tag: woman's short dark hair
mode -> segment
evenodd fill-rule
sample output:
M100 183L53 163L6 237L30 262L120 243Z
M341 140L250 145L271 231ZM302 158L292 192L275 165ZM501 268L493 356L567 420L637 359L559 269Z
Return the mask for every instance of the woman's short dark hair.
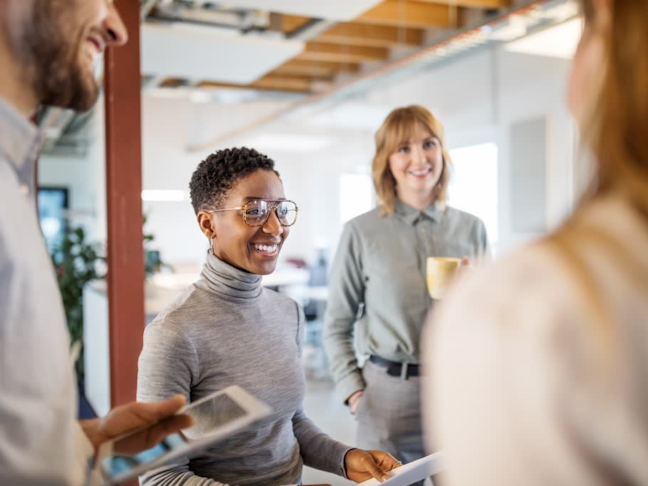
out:
M267 156L252 149L243 147L220 150L210 155L198 165L191 178L189 186L192 205L196 214L201 210L210 209L218 209L228 193L239 180L258 170L265 170L272 171L279 176L278 172L274 168L274 161Z

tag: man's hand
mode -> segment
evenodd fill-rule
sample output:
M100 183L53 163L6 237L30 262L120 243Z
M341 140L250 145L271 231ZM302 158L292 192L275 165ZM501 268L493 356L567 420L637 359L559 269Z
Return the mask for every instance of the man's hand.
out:
M97 452L103 443L129 432L134 432L142 428L140 433L134 434L115 444L115 448L119 453L128 455L137 453L150 448L154 446L168 435L179 431L192 425L192 419L186 415L174 415L184 405L185 399L181 394L169 399L155 403L141 403L133 402L117 407L109 412L106 416L98 419L86 420L79 422ZM147 426L157 424L151 428Z
M356 412L362 396L363 394L363 390L359 390L355 392L348 398L347 402L348 402L350 413L354 415L355 415Z
M345 467L348 478L358 483L364 481L373 477L382 482L390 477L385 473L402 465L401 463L388 453L382 451L354 449L347 452L345 459Z

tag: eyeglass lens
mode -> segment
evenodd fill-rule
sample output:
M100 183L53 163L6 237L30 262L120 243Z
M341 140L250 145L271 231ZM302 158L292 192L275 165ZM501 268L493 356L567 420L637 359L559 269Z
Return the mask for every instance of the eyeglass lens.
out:
M297 208L294 202L290 201L282 201L270 202L263 200L257 200L246 203L245 216L246 223L252 226L258 226L264 224L268 218L271 210L274 208L278 219L281 225L286 226L290 226L295 223L297 215Z

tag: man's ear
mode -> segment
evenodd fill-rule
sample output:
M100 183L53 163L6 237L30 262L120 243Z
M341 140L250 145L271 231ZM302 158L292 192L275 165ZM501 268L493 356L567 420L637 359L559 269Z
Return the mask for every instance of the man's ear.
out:
M216 231L213 219L212 218L212 213L207 212L202 210L198 212L197 217L198 223L201 230L206 237L211 240L216 236Z

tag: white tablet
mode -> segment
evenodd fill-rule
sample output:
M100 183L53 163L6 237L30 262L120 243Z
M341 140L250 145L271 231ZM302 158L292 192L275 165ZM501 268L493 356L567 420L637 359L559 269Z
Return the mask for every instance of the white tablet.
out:
M409 463L387 472L388 477L390 478L381 483L374 478L372 478L361 483L357 486L408 486L418 481L421 481L440 472L441 472L441 453L435 453Z
M142 432L141 429L103 444L99 452L97 466L99 472L106 484L113 485L132 479L153 468L158 467L180 456L193 456L201 450L237 432L271 413L271 408L237 386L232 386L184 406L178 413L190 415L195 424L181 433L172 434L152 448L134 455L119 455L119 443L131 435Z

